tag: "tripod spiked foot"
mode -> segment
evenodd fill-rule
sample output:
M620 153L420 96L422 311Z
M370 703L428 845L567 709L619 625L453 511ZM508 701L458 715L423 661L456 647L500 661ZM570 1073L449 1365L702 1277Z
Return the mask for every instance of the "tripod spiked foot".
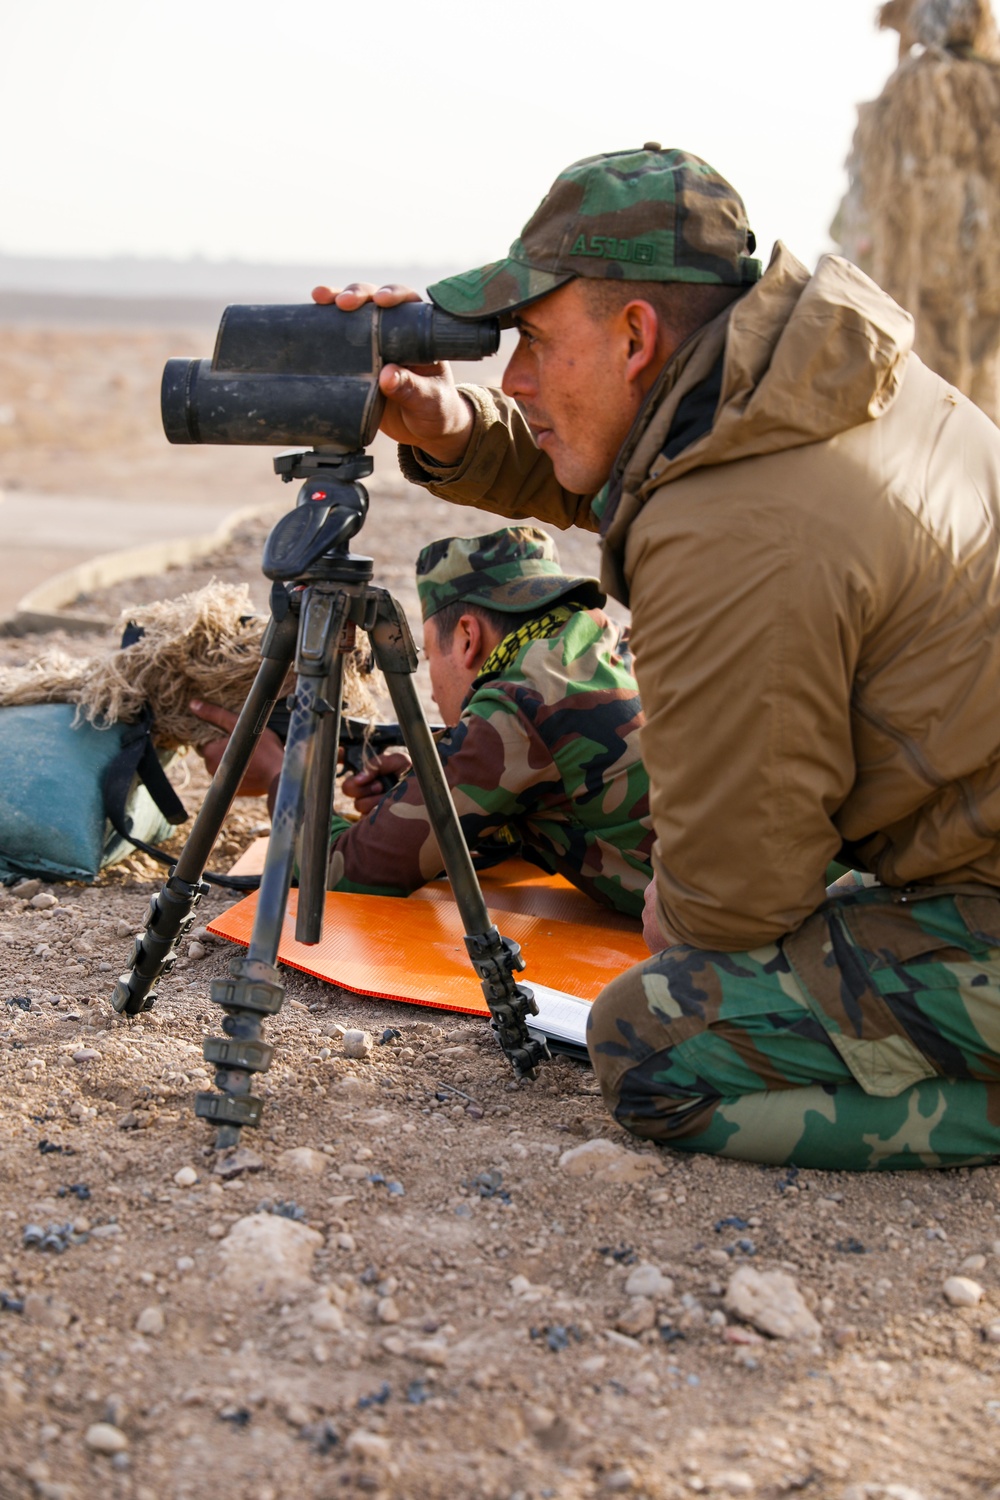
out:
M172 873L165 885L150 899L144 931L136 940L132 967L118 979L110 1000L116 1012L132 1016L152 1008L156 998L155 987L162 976L170 971L176 955L176 944L192 925L197 904L209 888L208 883L181 881Z
M284 1000L284 989L276 966L241 956L230 964L231 978L213 981L210 992L211 1000L227 1012L221 1027L226 1035L221 1038L205 1038L202 1056L216 1069L214 1082L221 1093L199 1092L195 1099L195 1112L198 1117L217 1122L221 1125L215 1145L221 1150L237 1144L241 1127L259 1125L264 1101L250 1092L253 1074L269 1069L275 1049L260 1038L261 1018L278 1013Z
M538 1014L532 990L515 982L514 973L525 968L519 943L500 934L494 925L485 932L465 936L465 945L480 981L491 1015L491 1024L503 1051L518 1078L535 1078L541 1061L549 1059L550 1054L545 1039L532 1037L528 1030L526 1016Z

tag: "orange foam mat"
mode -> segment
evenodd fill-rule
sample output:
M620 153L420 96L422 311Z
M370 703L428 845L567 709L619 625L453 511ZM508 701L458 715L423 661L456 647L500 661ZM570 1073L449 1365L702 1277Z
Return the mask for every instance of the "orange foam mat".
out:
M322 941L314 946L297 943L294 937L297 891L291 891L279 948L278 961L356 993L472 1014L489 1014L465 950L462 923L446 882L435 882L408 899L327 892ZM488 907L503 917L497 923L503 933L520 944L527 964L523 979L590 1000L620 971L649 957L637 922L597 907L561 877L549 877L522 861L512 860L483 875L482 884ZM255 892L209 924L209 932L245 946L249 943L257 900Z

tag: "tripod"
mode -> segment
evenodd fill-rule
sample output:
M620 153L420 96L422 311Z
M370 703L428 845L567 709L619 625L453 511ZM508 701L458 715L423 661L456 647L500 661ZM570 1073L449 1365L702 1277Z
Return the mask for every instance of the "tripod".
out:
M261 665L187 841L161 890L151 900L144 931L136 940L132 967L118 980L111 1000L115 1011L133 1016L153 1007L158 979L172 967L178 941L193 923L196 906L208 888L202 877L212 848L292 663L296 676L289 728L249 948L230 962L231 978L211 983L211 999L224 1010L223 1038L205 1038L202 1054L214 1067L217 1090L196 1094L196 1115L217 1123L216 1148L236 1147L242 1126L258 1126L264 1102L250 1092L254 1075L268 1070L275 1049L261 1038L264 1019L279 1012L285 995L276 956L298 852L299 890L295 937L304 944L317 944L322 936L330 827L341 715L344 656L354 649L356 629L365 630L385 679L463 922L467 952L482 986L498 1041L518 1077L531 1076L548 1053L545 1041L530 1035L525 1017L538 1012L531 992L513 977L524 965L518 944L500 934L490 918L433 739L413 682L418 657L403 610L386 590L372 586L373 560L348 550L367 517L368 495L361 482L374 467L368 454L318 449L276 457L275 468L284 481L303 480L295 507L280 519L265 542L263 573L272 580L271 619L263 640Z

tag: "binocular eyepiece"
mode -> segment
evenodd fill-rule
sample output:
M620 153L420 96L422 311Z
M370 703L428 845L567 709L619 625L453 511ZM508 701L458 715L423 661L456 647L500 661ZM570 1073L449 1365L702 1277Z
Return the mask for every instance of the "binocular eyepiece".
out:
M464 320L438 310L431 303L411 302L383 310L369 302L353 312L314 304L229 306L222 317L212 360L171 358L165 366L161 389L161 416L169 442L275 446L304 445L354 451L372 443L385 405L377 380L383 364L422 365L448 360L480 360L499 348L499 324L496 319Z

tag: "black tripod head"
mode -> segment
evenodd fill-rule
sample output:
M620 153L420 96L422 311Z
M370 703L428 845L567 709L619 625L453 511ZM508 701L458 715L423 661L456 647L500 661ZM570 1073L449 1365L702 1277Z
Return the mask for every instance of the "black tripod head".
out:
M360 480L371 474L374 460L362 450L344 454L335 450L319 448L279 455L274 460L275 471L284 481L303 480L294 508L279 520L266 540L262 565L264 576L280 582L314 580L365 581L373 575L371 558L351 556L348 543L360 531L368 511L369 497Z

